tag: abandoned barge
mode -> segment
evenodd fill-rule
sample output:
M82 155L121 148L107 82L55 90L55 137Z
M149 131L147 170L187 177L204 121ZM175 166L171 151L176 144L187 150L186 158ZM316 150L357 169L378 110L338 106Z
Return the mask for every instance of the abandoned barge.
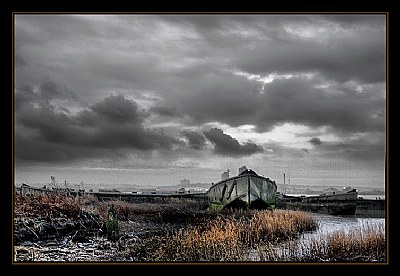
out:
M242 208L265 209L275 209L277 187L276 183L268 178L259 175L252 170L242 167L239 171L239 175L234 177L228 177L212 185L206 193L206 197L208 198L211 210L214 211L219 211L224 208Z
M332 215L355 215L357 207L358 198L358 194L357 190L350 187L346 187L341 191L337 190L335 191L331 191L314 196L293 196L277 193L277 208L284 209L298 210L310 212L327 214Z

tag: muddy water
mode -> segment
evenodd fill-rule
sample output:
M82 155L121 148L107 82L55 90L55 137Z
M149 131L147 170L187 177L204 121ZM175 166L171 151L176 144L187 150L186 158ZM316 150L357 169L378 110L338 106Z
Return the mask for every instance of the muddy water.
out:
M336 216L320 214L313 214L319 224L319 229L316 231L311 233L307 233L303 235L302 239L309 239L316 236L323 234L329 234L334 232L338 230L342 230L347 231L353 228L357 227L361 227L365 225L369 225L371 226L381 224L385 228L385 218L363 218L351 216Z
M336 231L343 231L346 233L354 229L363 229L367 227L373 227L377 226L382 227L384 232L386 227L385 222L385 218L363 218L351 216L336 216L320 214L313 214L319 224L319 229L315 231L307 233L302 234L299 240L299 242L306 245L309 241L313 239L317 239L322 236L326 236L335 232Z
M363 218L352 216L336 216L321 214L313 213L313 215L319 224L319 228L315 231L304 233L299 236L296 240L292 241L288 241L275 246L272 248L277 256L287 255L288 252L293 252L293 250L297 250L297 254L301 255L301 251L299 248L302 246L306 246L312 240L317 240L322 237L333 233L336 231L342 231L346 232L350 231L355 228L359 229L368 226L372 227L377 226L382 227L383 231L386 231L386 218ZM250 251L249 257L251 261L262 261L259 254L255 251Z

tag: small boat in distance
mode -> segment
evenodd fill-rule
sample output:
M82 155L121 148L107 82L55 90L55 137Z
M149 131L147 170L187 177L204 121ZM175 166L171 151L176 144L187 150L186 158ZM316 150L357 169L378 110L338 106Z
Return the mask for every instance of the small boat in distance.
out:
M224 208L243 208L266 209L274 209L276 197L277 187L276 183L268 178L259 175L252 170L243 167L239 169L239 176L229 177L229 171L224 173L222 176L223 179L210 187L206 194L212 211L219 211Z
M329 188L323 191L320 195L312 196L293 196L277 193L277 208L296 210L333 215L355 215L356 210L357 206L358 194L357 190L350 187L344 187L341 191L334 188Z

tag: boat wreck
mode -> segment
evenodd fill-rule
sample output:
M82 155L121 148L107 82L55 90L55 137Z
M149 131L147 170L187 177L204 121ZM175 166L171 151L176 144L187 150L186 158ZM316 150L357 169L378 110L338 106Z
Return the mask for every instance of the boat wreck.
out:
M357 207L358 195L357 190L350 187L345 187L342 191L335 189L330 189L325 192L315 196L293 196L277 193L277 208L296 210L333 215L355 215Z
M207 196L212 211L219 211L224 208L242 208L265 209L274 209L275 206L277 187L276 183L268 178L259 175L252 170L243 167L239 169L239 175L234 177L229 177L229 171L221 176L224 179L212 185L206 193L206 198Z

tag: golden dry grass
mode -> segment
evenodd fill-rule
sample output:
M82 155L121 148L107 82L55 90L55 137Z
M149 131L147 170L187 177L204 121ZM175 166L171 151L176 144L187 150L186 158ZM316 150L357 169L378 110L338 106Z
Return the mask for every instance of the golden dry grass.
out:
M299 244L297 239L301 233L318 229L318 224L311 213L289 210L224 210L218 213L213 213L203 209L199 204L194 201L170 200L160 204L144 203L128 203L117 200L102 202L90 195L78 197L55 193L29 196L22 196L15 193L14 204L15 217L33 217L52 218L58 216L63 216L71 218L78 217L82 210L91 212L105 218L110 204L114 205L119 220L154 223L163 229L157 233L149 236L121 249L119 255L126 256L135 261L168 262L227 262L250 261L255 255L258 261L273 262L279 261L302 262L382 262L386 260L386 243L384 226L367 224L349 231L338 231L326 236L322 235L309 241L305 244ZM280 254L276 249L280 246Z
M326 262L341 262L339 263L356 262L362 263L369 262L386 262L386 246L385 232L383 224L372 224L366 223L360 226L354 227L347 231L341 229L329 234L322 234L309 240L300 242L295 240L291 242L287 243L278 250L274 250L271 246L260 248L257 252L259 259L266 261L270 261L311 262L315 263Z
M34 217L51 218L56 216L77 217L82 209L81 203L73 196L68 196L63 193L63 194L53 192L51 193L45 193L37 195L27 196L22 196L19 194L15 194L14 199L14 212L15 216L24 217Z
M297 211L284 210L266 211L268 210L256 211L251 210L243 211L246 215L238 217L234 212L219 216L215 219L201 225L187 228L182 228L175 231L171 230L166 237L161 238L155 242L160 243L156 251L149 254L148 258L157 261L238 261L246 259L249 248L256 248L260 244L276 243L282 240L286 240L294 237L298 235L299 231L314 230L317 226L312 216L306 213Z
M352 228L348 231L340 230L328 235L320 237L312 242L309 249L306 254L309 259L314 259L333 262L341 261L345 262L350 261L360 261L364 262L369 261L385 261L386 257L386 243L385 232L383 224L374 224L364 223L362 226Z

